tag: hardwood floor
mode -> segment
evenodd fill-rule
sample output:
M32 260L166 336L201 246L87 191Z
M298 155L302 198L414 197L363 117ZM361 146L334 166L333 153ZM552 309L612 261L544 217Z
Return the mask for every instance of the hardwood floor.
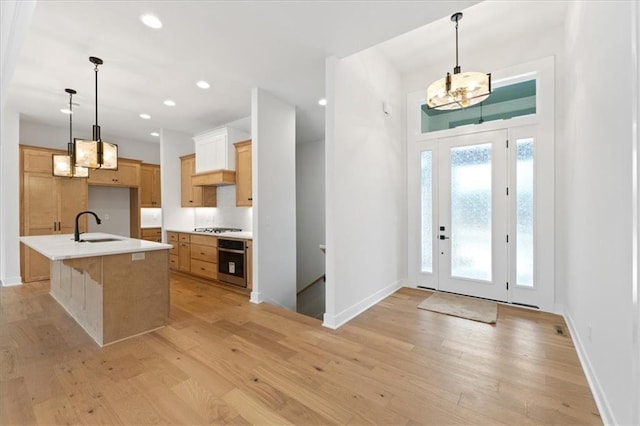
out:
M415 309L429 292L403 288L336 331L324 328L318 320L272 306L250 304L246 295L195 281L183 276L171 275L171 322L163 329L100 349L48 294L48 281L0 289L0 424L298 424L510 424L602 424L570 337L556 334L555 325L565 326L561 317L500 305L496 326Z

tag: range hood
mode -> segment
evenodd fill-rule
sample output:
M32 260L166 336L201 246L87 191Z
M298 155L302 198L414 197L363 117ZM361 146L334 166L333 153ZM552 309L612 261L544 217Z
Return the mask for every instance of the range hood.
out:
M236 172L232 170L221 169L219 170L209 171L205 172L197 173L191 176L191 184L194 186L219 186L236 185Z

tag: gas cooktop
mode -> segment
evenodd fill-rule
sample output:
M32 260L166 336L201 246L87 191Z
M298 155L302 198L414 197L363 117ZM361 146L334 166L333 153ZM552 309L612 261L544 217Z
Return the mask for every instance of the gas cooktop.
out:
M194 228L194 232L213 233L234 232L239 232L243 229L235 228L211 227L203 227L201 228Z

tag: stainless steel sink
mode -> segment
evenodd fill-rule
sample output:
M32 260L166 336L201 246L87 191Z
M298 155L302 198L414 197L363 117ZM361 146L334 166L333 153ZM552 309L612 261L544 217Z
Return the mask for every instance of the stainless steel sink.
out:
M123 241L122 239L112 238L98 238L100 239L81 240L78 242L86 242L93 243L104 242Z

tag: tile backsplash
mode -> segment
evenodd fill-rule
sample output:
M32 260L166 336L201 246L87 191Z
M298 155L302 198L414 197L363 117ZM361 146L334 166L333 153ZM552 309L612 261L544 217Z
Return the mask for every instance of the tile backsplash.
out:
M162 208L141 208L141 227L145 228L154 227L162 227Z
M194 223L194 227L226 227L239 228L245 231L252 232L252 213L253 209L250 207L236 207L236 185L231 185L227 186L219 186L217 189L217 208L195 208Z

